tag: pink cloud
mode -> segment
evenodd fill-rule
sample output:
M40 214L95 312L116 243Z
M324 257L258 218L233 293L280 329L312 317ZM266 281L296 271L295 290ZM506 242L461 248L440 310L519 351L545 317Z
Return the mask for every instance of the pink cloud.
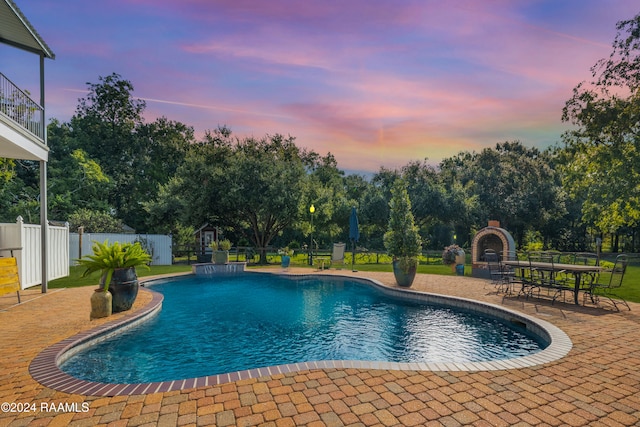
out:
M74 0L53 5L43 0L32 0L24 10L58 55L56 62L47 65L49 112L60 112L63 122L73 113L79 95L60 88L85 89L84 83L116 71L135 85L135 95L147 100L147 120L162 116L194 126L197 135L226 123L237 135L293 134L300 144L322 153L334 152L342 168L376 170L380 165L399 166L408 160L428 157L435 161L463 150L478 150L505 140L520 139L526 144L544 146L559 138L564 126L560 121L561 109L576 84L590 77L589 68L600 58L608 56L617 20L633 18L638 6L620 2L585 1L577 8L574 3L500 0L486 1L427 2L420 0L373 2L367 0L308 2L293 0L256 1L248 0L187 0L180 2L161 0L115 0L108 5Z

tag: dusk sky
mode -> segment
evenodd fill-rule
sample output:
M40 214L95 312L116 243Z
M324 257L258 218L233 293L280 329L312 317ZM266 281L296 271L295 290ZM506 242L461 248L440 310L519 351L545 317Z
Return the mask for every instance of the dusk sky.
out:
M74 114L79 98L86 94L87 82L98 83L98 77L117 73L134 84L134 95L148 102L144 120L149 122L161 116L193 126L198 139L208 130L225 124L238 136L274 134L295 135L297 144L323 154L334 153L340 170L374 172L381 166L392 168L427 158L434 164L461 151L478 151L504 141L520 140L524 145L544 148L557 143L568 125L561 122L562 108L577 84L590 78L590 67L611 53L617 21L632 19L640 10L637 0L497 0L439 1L417 0L266 1L232 0L120 0L98 1L74 0L15 0L18 6L56 55L56 60L46 60L46 116L65 122ZM38 57L0 44L0 71L21 87L38 94Z

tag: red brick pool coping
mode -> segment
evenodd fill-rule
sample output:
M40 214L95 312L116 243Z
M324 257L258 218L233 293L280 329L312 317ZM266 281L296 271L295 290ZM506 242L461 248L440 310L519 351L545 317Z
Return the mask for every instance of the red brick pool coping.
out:
M218 385L243 380L316 369L372 369L422 371L475 371L517 369L551 362L565 356L571 349L572 343L566 334L550 323L492 304L467 299L413 291L409 289L391 288L373 279L335 275L331 277L358 281L375 287L388 294L429 304L439 304L468 309L527 325L528 329L549 343L548 347L538 353L517 358L478 362L436 362L430 363L345 360L331 360L309 361L258 368L195 378L156 382L125 384L102 383L78 379L60 370L59 365L76 353L98 341L104 340L154 316L161 310L163 295L152 291L152 299L144 308L113 321L75 335L49 347L36 356L28 369L32 377L42 385L63 392L75 394L97 396L140 395ZM296 274L295 277L318 277L313 274ZM147 280L146 285L152 285L153 281ZM243 274L262 274L249 272Z

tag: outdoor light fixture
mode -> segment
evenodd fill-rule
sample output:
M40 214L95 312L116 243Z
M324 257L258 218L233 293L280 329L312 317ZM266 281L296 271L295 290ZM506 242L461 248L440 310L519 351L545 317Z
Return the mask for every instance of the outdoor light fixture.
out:
M308 259L309 257L309 261L308 261L310 266L313 266L313 214L315 211L315 207L312 203L309 209L309 210L311 218L311 226L310 237L309 254Z

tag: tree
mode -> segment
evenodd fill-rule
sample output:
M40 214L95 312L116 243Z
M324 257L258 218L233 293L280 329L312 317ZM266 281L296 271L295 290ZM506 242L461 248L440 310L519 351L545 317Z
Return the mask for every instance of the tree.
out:
M519 246L523 243L525 232L530 229L540 230L555 218L564 214L565 210L558 177L552 166L550 154L534 148L527 148L518 141L497 144L494 149L487 148L478 153L461 153L455 158L443 162L441 166L449 178L458 182L459 190L465 189L475 196L473 203L478 208L474 215L477 220L476 227L484 226L489 219L499 220L503 226L511 231ZM458 199L457 204L465 203Z
M9 222L14 221L17 216L13 216L11 212L13 198L12 195L15 186L14 181L16 173L16 165L14 159L4 158L0 158L0 207L2 207L0 217L0 222Z
M275 237L297 222L304 212L306 203L307 176L305 168L307 153L296 146L293 138L280 135L266 136L259 139L254 138L234 139L227 128L221 128L207 134L202 142L192 146L175 179L165 186L161 193L163 197L146 206L151 211L173 206L186 223L198 227L206 222L245 234L255 247L265 249ZM261 249L261 262L266 263L266 253Z
M0 183L5 183L11 180L15 174L15 162L13 159L5 158L0 158Z
M104 212L82 208L79 209L69 217L69 226L70 230L77 231L79 227L83 227L85 233L120 233L123 229L123 225L120 220Z
M250 239L258 249L266 248L273 238L295 222L301 213L305 211L304 196L306 177L300 149L294 145L294 137L284 138L281 134L259 139L248 138L239 142L228 173L230 185L227 197L238 213L237 225L241 225L240 221L248 223L250 232ZM266 253L261 252L261 262L266 264Z
M229 183L229 177L227 171L231 166L231 162L234 155L234 140L229 129L224 126L213 131L206 132L203 139L189 147L184 160L178 167L175 175L166 184L162 185L156 197L143 203L146 212L153 218L154 222L162 222L166 224L180 223L198 228L206 223L214 225L225 225L236 220L234 208L225 196Z
M397 179L402 178L407 184L407 190L412 203L412 211L422 239L424 244L433 247L450 244L452 232L460 223L468 226L468 211L474 199L468 196L462 187L457 183L448 184L443 178L447 174L443 174L425 161L411 161L398 170L390 170L382 167L372 180L374 188L377 187L377 200L369 199L374 193L366 193L368 202L373 202L377 207L369 211L375 215L376 221L379 225L383 213L385 226L389 215L388 208L382 209L382 198L386 204L391 197L390 190Z
M50 152L48 168L49 216L57 219L68 220L70 216L81 207L89 210L108 211L111 207L106 199L113 184L111 180L104 172L99 164L93 159L89 157L88 153L75 144L70 126L54 119L47 127Z
M151 230L164 228L163 223L151 223L144 210L143 203L155 198L161 186L169 181L185 157L189 146L193 139L193 129L181 123L172 121L162 117L149 124L144 123L143 116L146 104L133 96L133 84L114 73L106 77L99 77L99 83L95 84L87 83L89 87L89 94L80 100L70 125L71 132L69 147L83 149L91 160L95 161L110 179L113 187L105 189L106 199L123 221L137 230Z
M296 228L300 229L307 237L311 231L310 217L308 209L312 203L316 209L314 216L313 236L320 246L327 246L336 241L348 239L348 226L351 207L356 204L356 200L348 199L344 172L338 169L335 157L330 153L324 156L320 156L313 152L304 155L303 162L309 165L308 170L306 194L307 203L302 223L296 224Z
M591 69L593 79L589 82L582 82L574 88L572 97L567 101L563 110L563 121L571 122L577 128L563 134L564 148L562 167L564 185L575 198L581 199L583 221L596 227L600 232L617 234L626 227L636 230L640 227L640 25L640 14L631 19L617 23L618 32L613 43L613 50L609 57L598 61Z
M384 236L384 243L387 250L394 260L399 262L399 266L406 274L411 269L417 266L417 258L420 254L422 249L420 236L414 222L414 218L411 207L411 201L407 189L407 184L401 179L397 179L392 188L392 197L389 203L390 213L388 229Z
M1 220L9 222L14 222L18 216L22 217L26 223L39 223L40 209L40 194L39 179L40 169L38 161L28 160L6 159L5 169L3 173L4 177L0 181L0 216Z
M371 249L380 249L384 248L383 237L388 225L389 213L389 198L387 193L379 182L371 182L367 187L361 196L360 204L360 208L358 212L360 236L360 244Z
M407 190L411 200L412 211L414 215L417 227L427 229L439 221L447 219L440 217L446 209L445 193L440 184L436 170L425 161L421 162L413 161L402 167L401 172L403 180L407 183Z

